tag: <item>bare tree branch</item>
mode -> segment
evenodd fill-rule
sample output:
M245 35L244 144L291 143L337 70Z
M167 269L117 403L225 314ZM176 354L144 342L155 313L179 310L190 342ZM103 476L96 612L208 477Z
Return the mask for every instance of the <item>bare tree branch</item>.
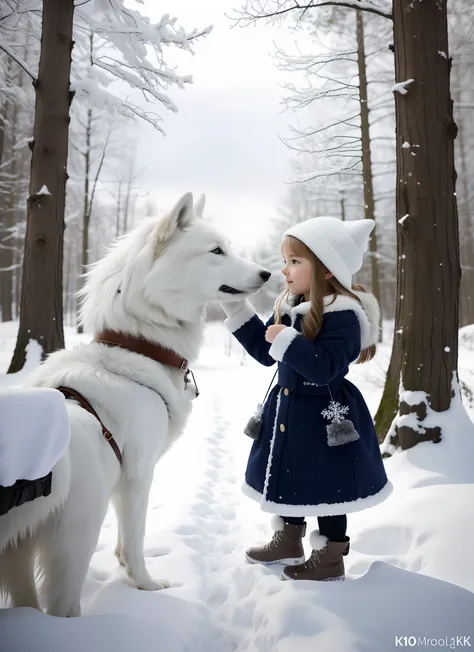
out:
M89 205L89 213L88 217L90 218L92 211L93 202L97 184L101 171L104 161L112 130L110 127L102 153L100 161L95 177L91 194Z
M36 83L36 76L31 70L27 64L18 57L15 54L5 43L0 42L0 50L2 50L22 68L31 78Z
M302 3L298 0L274 0L270 2L259 0L250 0L241 10L237 10L235 16L227 16L236 22L236 24L241 23L248 24L256 22L259 18L268 20L277 19L291 12L296 11L301 12L297 20L300 21L305 15L308 10L326 6L337 6L360 10L378 15L384 18L392 19L392 11L376 5L369 0L311 0L307 3Z

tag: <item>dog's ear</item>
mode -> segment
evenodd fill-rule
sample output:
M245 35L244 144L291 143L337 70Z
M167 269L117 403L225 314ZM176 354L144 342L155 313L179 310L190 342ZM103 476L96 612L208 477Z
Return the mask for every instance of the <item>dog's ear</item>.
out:
M188 192L180 198L180 199L171 211L169 215L171 223L175 223L177 228L183 229L191 225L194 216L193 203L193 196L191 192Z
M170 240L178 229L183 229L191 225L194 218L193 199L193 194L189 192L182 196L167 216L160 221L153 235L155 257L157 257L166 243Z
M202 218L206 200L204 194L201 194L196 203L194 207L194 211L196 216L200 218Z

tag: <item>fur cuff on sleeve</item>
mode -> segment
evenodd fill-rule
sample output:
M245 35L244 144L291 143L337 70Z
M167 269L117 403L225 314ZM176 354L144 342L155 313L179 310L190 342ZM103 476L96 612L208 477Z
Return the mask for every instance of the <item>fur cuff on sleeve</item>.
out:
M235 304L230 307L233 302L229 302L228 308L223 302L222 305L224 311L228 314L228 318L224 321L224 326L232 333L238 330L254 316L256 312L252 305L246 300L242 301L240 306L235 306Z
M271 346L269 350L269 354L274 360L278 361L282 361L285 353L291 343L295 337L299 335L299 333L295 328L291 327L285 327L276 337Z

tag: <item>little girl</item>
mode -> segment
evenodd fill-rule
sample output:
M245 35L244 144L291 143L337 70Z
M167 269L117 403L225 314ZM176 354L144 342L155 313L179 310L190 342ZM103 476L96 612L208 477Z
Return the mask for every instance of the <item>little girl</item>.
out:
M391 493L391 485L387 479L371 415L359 390L345 378L350 362L368 362L374 355L378 337L379 309L375 297L352 283L352 276L361 268L374 220L344 222L332 217L318 217L299 223L285 232L282 244L283 272L287 287L275 304L274 313L265 326L247 300L222 303L228 317L225 324L252 357L268 367L278 361L278 380L263 407L261 434L252 446L246 472L244 492L259 502L263 511L272 513L273 538L265 545L248 549L246 554L248 562L265 564L284 563L282 579L331 580L344 579L344 557L349 551L346 514L379 504ZM306 562L302 543L308 516L318 517L319 529L310 534L311 554Z

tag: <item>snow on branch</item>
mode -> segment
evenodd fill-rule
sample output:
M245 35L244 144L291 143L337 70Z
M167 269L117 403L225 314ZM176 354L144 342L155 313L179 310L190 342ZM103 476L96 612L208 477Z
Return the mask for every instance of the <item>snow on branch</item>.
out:
M1 268L0 267L0 272L9 272L19 268L22 266L22 263L16 263L7 267Z
M191 75L180 75L165 63L165 48L170 47L186 50L193 54L193 42L209 34L212 26L188 31L177 24L177 19L165 13L158 22L152 22L138 11L126 7L123 0L92 0L83 7L77 7L75 26L78 33L94 34L97 40L90 58L92 66L86 78L81 78L73 84L79 98L86 99L89 106L109 109L130 117L141 117L163 133L159 124L163 119L155 113L148 112L135 104L131 104L128 98L122 99L104 89L113 81L125 82L133 91L139 91L147 102L159 103L167 109L176 112L178 107L164 91L173 85L182 88L193 81Z
M391 91L392 93L397 92L405 96L408 92L408 86L416 80L412 79L409 79L409 80L397 83L392 86Z
M105 110L112 114L115 113L131 119L139 118L144 120L150 124L164 135L164 132L160 124L162 120L161 116L153 112L147 112L142 108L128 101L123 101L115 95L102 88L91 78L85 78L71 84L71 90L76 93L76 98L81 101L89 107L101 110Z
M14 102L17 102L25 106L27 105L30 99L27 93L20 87L16 85L10 85L6 76L3 78L0 76L0 97L3 99L9 99ZM0 73L1 75L2 70L0 66Z
M155 88L149 84L137 74L126 69L128 67L121 62L112 61L110 64L103 58L101 59L94 59L94 64L118 78L126 82L131 86L140 90L146 95L147 93L163 104L167 108L177 113L177 107L171 99L166 95L160 92ZM193 78L189 77L185 77L179 78L175 76L174 82L182 87L184 82L191 83ZM133 70L129 65L128 68Z
M14 53L12 49L2 40L0 40L0 50L4 51L8 56L12 59L30 76L33 81L36 81L36 75L24 61Z
M328 6L338 6L360 10L378 15L385 18L392 19L392 13L389 7L376 4L370 0L311 0L307 3L300 0L247 0L246 4L232 16L236 21L245 24L252 23L259 19L266 19L268 20L277 19L291 12L300 12L298 20L304 17L308 10Z

